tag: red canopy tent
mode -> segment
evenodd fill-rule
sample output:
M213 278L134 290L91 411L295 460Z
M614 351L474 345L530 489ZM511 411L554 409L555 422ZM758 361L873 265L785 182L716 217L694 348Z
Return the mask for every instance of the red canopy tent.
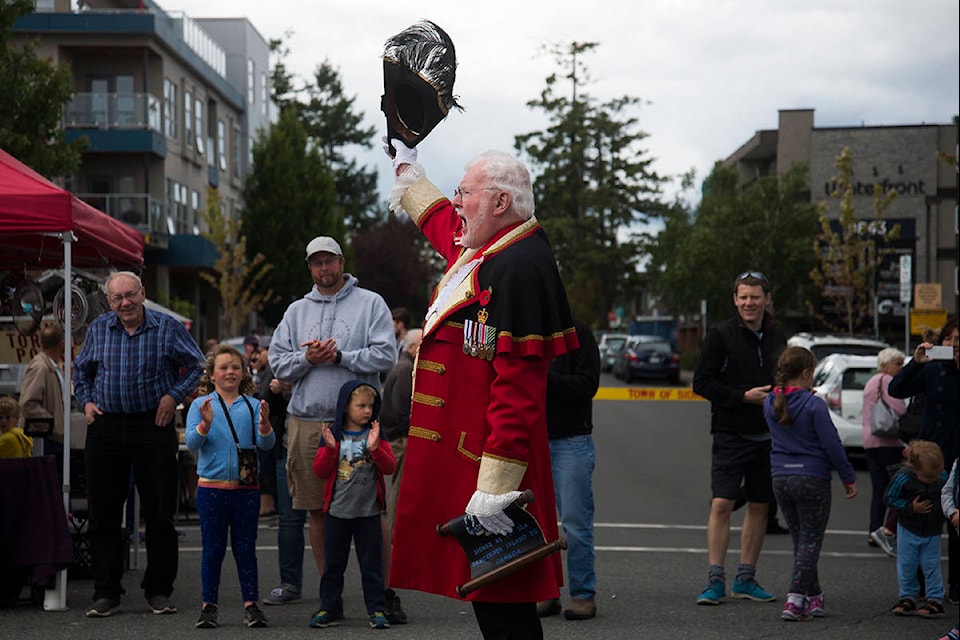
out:
M71 232L75 238L72 249L72 267L92 268L109 266L138 267L143 264L143 236L133 228L108 216L59 187L0 149L0 269L39 268L53 268L65 266L64 253L61 240L56 234Z
M72 267L92 268L109 266L127 268L142 266L144 246L142 235L131 227L103 213L59 187L0 149L0 270L51 268L63 268L65 284L72 282ZM44 609L63 609L66 602L66 570L59 573L55 597L44 602ZM65 380L71 380L72 339L65 341L64 360ZM64 385L62 398L65 418L71 414L71 398L70 385ZM72 286L64 286L64 309L71 309ZM71 439L69 418L64 421L64 441L68 448ZM71 313L64 313L64 333L71 336ZM70 455L63 455L64 478L70 478ZM69 483L65 483L63 499L65 508L69 513Z

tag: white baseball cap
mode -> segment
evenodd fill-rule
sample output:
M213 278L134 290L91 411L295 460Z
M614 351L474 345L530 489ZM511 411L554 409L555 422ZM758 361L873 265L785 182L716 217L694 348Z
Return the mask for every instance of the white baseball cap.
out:
M318 236L311 240L306 247L306 259L309 259L314 254L320 252L327 252L339 256L343 256L341 248L337 241L330 237L326 236Z

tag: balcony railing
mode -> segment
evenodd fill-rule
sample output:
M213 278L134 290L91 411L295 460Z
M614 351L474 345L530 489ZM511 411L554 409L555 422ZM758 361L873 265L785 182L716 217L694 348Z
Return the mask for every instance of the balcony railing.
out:
M114 218L131 226L143 233L161 233L166 234L168 230L168 224L166 220L165 203L154 201L149 194L137 193L76 193L77 197Z
M160 102L159 98L147 93L76 93L64 112L64 123L66 127L130 130L142 130L149 129L162 133Z

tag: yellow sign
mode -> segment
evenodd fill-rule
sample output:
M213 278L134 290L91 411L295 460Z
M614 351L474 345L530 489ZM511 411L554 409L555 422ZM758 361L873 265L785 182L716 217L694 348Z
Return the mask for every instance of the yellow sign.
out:
M942 285L939 283L917 283L914 287L914 297L916 309L923 310L939 310L942 305Z
M913 335L921 335L925 329L939 330L946 322L947 318L947 311L943 308L937 309L912 309L910 313L910 333Z
M600 387L594 399L599 400L632 400L655 401L704 401L702 397L694 393L690 388L647 388L625 387Z

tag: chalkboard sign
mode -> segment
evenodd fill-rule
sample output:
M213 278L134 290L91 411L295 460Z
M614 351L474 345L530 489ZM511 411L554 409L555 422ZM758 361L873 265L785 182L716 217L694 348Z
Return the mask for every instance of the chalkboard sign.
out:
M449 523L450 531L462 546L470 563L471 577L476 578L499 568L529 552L534 551L546 545L544 535L540 526L533 515L514 502L503 511L514 523L514 529L507 535L487 535L486 531L477 525L474 517L467 515L457 518Z

